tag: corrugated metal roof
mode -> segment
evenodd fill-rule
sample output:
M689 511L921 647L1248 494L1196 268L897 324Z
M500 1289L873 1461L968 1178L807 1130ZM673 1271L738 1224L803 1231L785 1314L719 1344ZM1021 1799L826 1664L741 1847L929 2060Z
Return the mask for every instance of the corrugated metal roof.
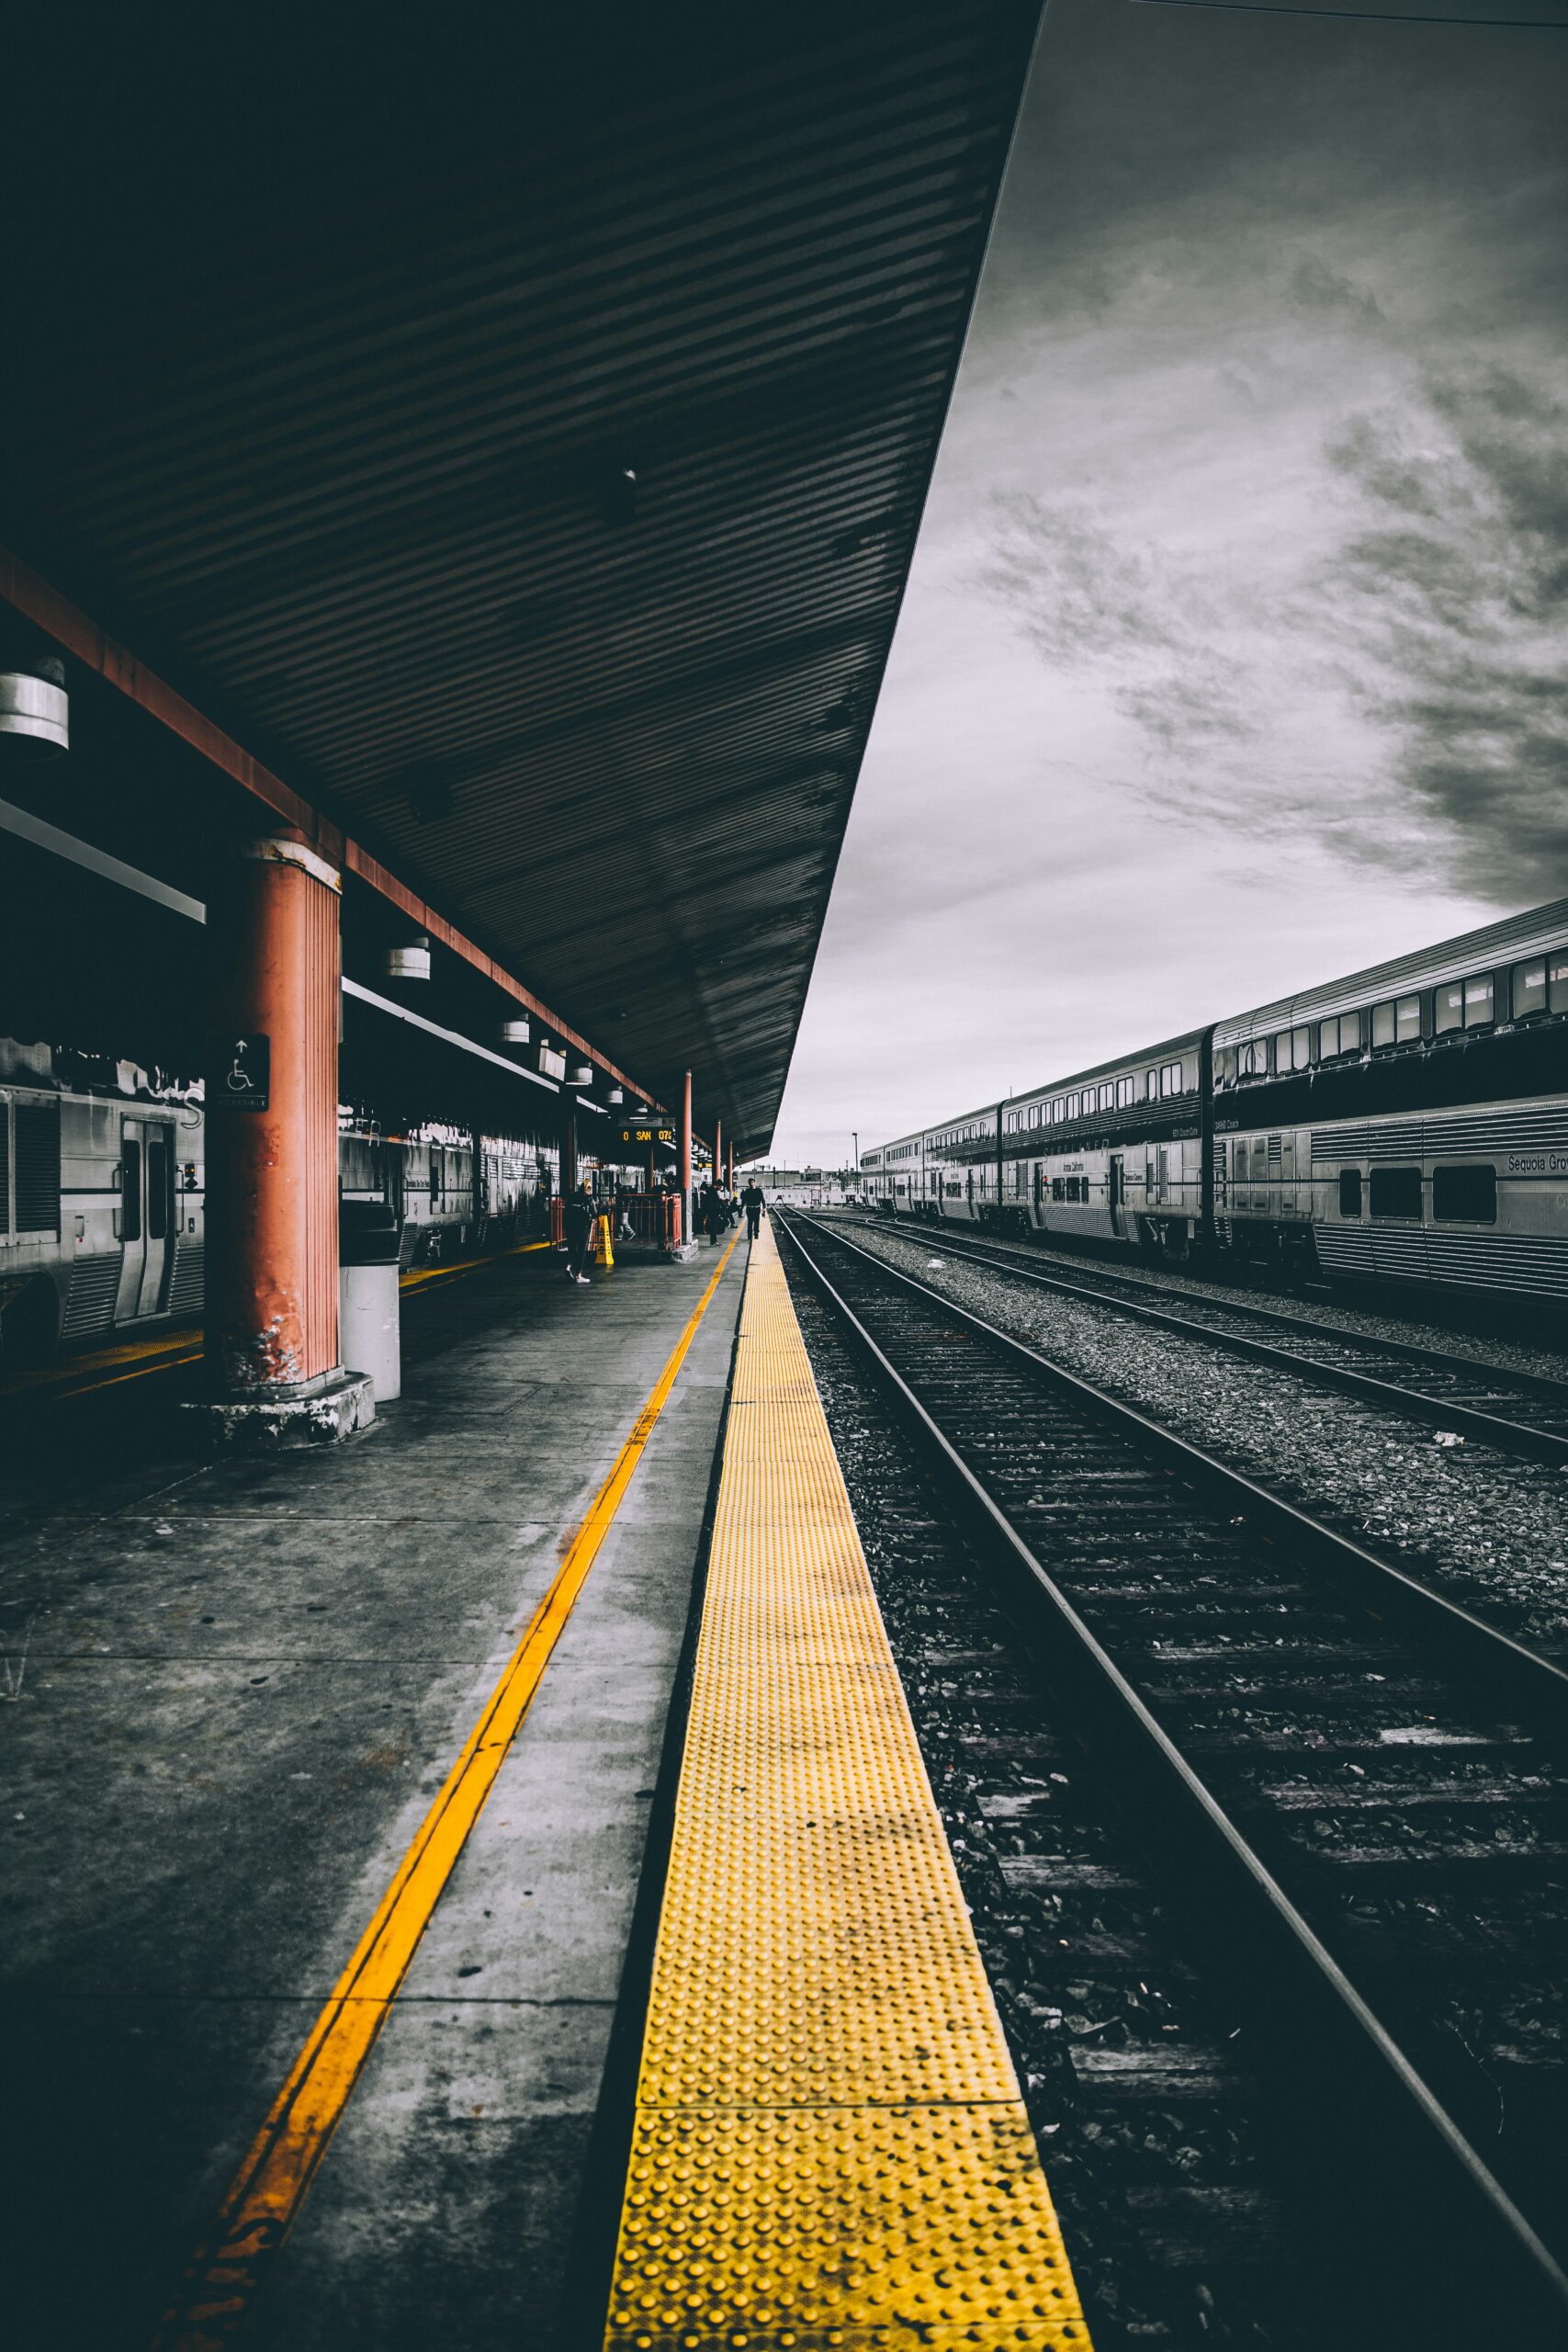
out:
M698 1119L760 1150L770 1138L1029 59L1036 0L976 0L976 6L605 16L574 32L514 26L467 57L359 57L340 28L307 57L254 53L238 80L216 52L151 58L134 45L62 64L66 102L31 119L8 159L21 187L19 309L33 321L5 395L7 526L20 551L608 1052L672 1100L682 1067L698 1071ZM637 475L635 518L616 509L626 468ZM83 193L121 175L106 213Z

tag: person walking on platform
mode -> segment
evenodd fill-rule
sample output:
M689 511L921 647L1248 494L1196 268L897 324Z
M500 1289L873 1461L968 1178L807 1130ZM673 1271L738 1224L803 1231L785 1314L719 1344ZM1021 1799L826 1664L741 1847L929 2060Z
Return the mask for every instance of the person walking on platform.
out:
M567 1247L567 1279L573 1283L587 1285L589 1281L584 1268L592 1239L595 1222L594 1204L590 1181L586 1177L567 1203L564 1220Z
M739 1199L746 1215L748 1239L754 1242L759 1237L761 1217L764 1204L764 1193L754 1179L750 1179L740 1193Z

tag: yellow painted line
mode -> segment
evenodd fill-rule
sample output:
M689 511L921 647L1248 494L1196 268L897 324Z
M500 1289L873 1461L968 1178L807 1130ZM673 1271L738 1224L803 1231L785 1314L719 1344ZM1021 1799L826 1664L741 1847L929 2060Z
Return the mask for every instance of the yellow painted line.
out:
M122 1365L138 1366L140 1372L163 1370L169 1355L180 1350L199 1351L200 1334L187 1327L165 1330L15 1374L0 1384L0 1395L22 1394L36 1389L62 1386L76 1379ZM118 1376L138 1377L137 1370ZM145 1358L156 1358L152 1362L140 1362Z
M409 1272L400 1276L400 1289L407 1290L498 1262L506 1256L542 1251L558 1246L547 1239L514 1246L506 1250L489 1253L472 1260L432 1266Z
M201 1327L186 1326L62 1360L0 1380L0 1398L51 1388L65 1389L72 1396L96 1394L101 1389L199 1361L202 1350ZM504 1257L548 1250L557 1245L544 1239L467 1261L414 1271L399 1276L400 1291L499 1263ZM123 1363L132 1368L121 1372L113 1368ZM95 1377L103 1371L108 1377Z
M604 2344L607 2352L899 2346L1089 2352L1089 2337L1042 2165L913 1728L778 1255L766 1227L750 1253L669 1868L659 1930Z
M302 2048L224 2199L214 2231L190 2265L176 2304L165 2314L155 2339L155 2352L216 2352L243 2319L266 2267L286 2236L388 2015L436 1905L538 1687L549 1657L612 1523L735 1246L732 1240L709 1281L565 1558Z

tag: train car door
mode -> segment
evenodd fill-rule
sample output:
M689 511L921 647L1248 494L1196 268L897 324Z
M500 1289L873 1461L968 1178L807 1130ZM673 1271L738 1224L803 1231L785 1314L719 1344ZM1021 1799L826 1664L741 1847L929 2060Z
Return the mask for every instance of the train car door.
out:
M166 1298L174 1170L169 1125L129 1116L124 1119L121 1142L121 1183L118 1216L122 1255L116 1310L116 1323L158 1314Z
M1111 1153L1109 1161L1108 1200L1111 1233L1120 1236L1124 1233L1122 1214L1125 1191L1124 1159L1121 1153Z

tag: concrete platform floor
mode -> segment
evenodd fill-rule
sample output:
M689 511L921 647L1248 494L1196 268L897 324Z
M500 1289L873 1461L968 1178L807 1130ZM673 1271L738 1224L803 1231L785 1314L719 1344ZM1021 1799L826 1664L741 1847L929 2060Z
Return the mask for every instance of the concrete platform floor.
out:
M321 1455L204 1466L159 1453L173 1412L144 1424L131 1461L73 1448L68 1402L49 1442L0 1468L0 1814L6 1890L0 2025L6 2043L6 2336L19 2347L141 2347L307 2033L715 1270L707 1249L694 1266L626 1267L573 1292L552 1259L502 1261L406 1310L406 1394L366 1434ZM580 2257L575 2231L720 1433L746 1254L732 1256L624 1502L243 2339L246 2346L578 2352L585 2316L560 2301Z

